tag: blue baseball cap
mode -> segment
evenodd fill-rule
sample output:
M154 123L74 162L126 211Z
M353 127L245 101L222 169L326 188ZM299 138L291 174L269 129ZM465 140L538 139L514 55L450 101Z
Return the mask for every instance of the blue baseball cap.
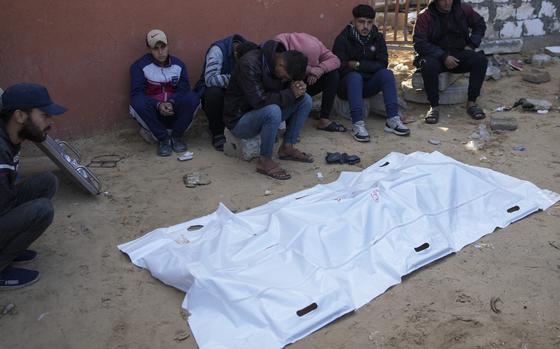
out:
M18 83L7 88L2 95L2 109L6 110L27 109L37 108L49 115L57 115L62 114L68 110L66 108L54 103L51 99L47 90L44 86L32 83Z

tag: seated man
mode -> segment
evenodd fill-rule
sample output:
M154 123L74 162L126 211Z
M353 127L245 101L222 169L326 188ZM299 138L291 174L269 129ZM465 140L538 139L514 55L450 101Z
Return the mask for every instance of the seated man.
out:
M467 113L475 120L485 119L485 115L482 109L476 105L476 100L479 95L485 77L487 66L487 60L483 51L476 52L472 50L479 46L486 30L486 25L483 18L469 5L458 0L432 0L427 8L420 12L414 28L413 38L414 48L418 55L415 60L415 64L421 71L428 100L431 106L425 117L426 123L433 124L437 123L439 119L439 103L438 74L447 71L454 73L470 73L468 92Z
M0 289L15 289L29 285L37 281L40 275L38 271L14 267L11 263L26 262L34 259L38 253L27 249L52 223L54 212L51 200L58 189L58 180L52 173L46 172L35 175L19 183L16 183L21 143L27 140L38 142L44 141L52 124L51 116L64 113L67 109L53 103L46 88L38 84L20 83L7 88L2 97L2 110L0 114Z
M225 90L228 86L231 73L239 56L239 49L247 50L257 48L256 44L246 41L240 34L235 34L215 42L211 45L206 54L200 80L199 80L195 89L202 94L202 106L208 120L210 130L212 134L212 144L216 150L223 151L223 147L225 142L224 132L223 111L223 103Z
M286 180L292 177L288 173L272 160L273 149L279 126L284 119L288 125L283 137L283 142L278 151L278 155L281 160L290 160L304 162L313 162L311 156L298 150L294 146L298 140L300 131L303 127L311 108L311 97L306 93L306 85L302 80L305 76L307 58L299 51L286 51L283 45L275 41L271 40L264 43L260 49L252 50L245 54L238 62L232 74L228 88L226 92L224 104L224 118L225 124L234 136L241 138L250 138L260 135L261 141L260 157L257 162L257 172L262 173L276 179Z
M173 152L186 152L187 146L182 140L183 134L192 123L194 113L199 105L199 95L191 91L188 79L187 70L183 62L173 56L169 55L167 36L160 30L154 29L147 34L146 43L149 52L134 63L130 68L131 82L131 106L141 119L136 119L142 127L149 130L158 141L157 155L162 156L169 156ZM171 136L166 130L171 128Z
M305 33L282 33L274 37L274 40L282 43L287 50L294 50L302 52L308 59L305 81L307 84L307 93L312 96L322 92L322 98L320 114L320 120L316 129L332 132L345 132L346 128L342 125L334 121L330 120L334 100L337 92L339 80L338 68L340 67L340 61L337 56L327 49L323 43L315 37Z
M370 5L358 5L353 10L353 20L337 37L334 42L333 51L341 61L340 73L341 81L339 92L340 98L348 99L353 124L352 135L358 141L367 143L370 139L363 118L363 98L370 97L382 91L387 115L384 131L394 133L400 136L408 136L411 132L402 122L399 114L396 84L392 71L388 70L388 54L386 44L382 34L378 32L377 28L374 24L375 11Z

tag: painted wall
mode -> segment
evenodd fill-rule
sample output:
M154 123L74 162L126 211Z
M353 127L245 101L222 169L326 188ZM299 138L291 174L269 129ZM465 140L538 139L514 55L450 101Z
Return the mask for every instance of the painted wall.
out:
M317 36L330 48L334 39L351 17L351 8L362 1L327 0L239 0L235 1L139 0L90 1L78 0L3 0L0 38L0 88L22 81L38 82L46 85L57 102L68 107L70 111L57 119L54 135L68 137L93 134L101 130L119 127L128 117L129 65L146 51L144 36L148 30L156 27L165 31L170 41L171 52L186 62L192 86L200 74L204 52L212 41L232 33L237 32L256 42L260 42L280 32L291 31L307 32ZM470 0L490 22L489 37L514 37L559 32L560 0L495 0Z
M484 17L487 22L488 26L486 37L495 39L529 37L556 34L560 33L560 0L469 0L480 14Z
M146 52L145 33L152 28L159 28L167 32L171 53L186 62L192 86L200 75L204 53L211 42L235 32L242 34L252 41L261 42L283 31L301 31L316 35L330 48L334 39L351 17L351 9L360 1L326 0L239 0L235 1L139 0L90 1L78 0L3 0L0 37L0 88L22 81L46 84L54 100L71 110L57 119L53 135L68 137L94 134L99 130L117 127L128 117L129 69L131 63Z

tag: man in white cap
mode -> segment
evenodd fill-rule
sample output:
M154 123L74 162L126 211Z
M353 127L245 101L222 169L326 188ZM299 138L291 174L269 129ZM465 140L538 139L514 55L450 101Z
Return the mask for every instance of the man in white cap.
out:
M199 95L190 89L186 65L176 57L169 55L168 41L164 32L157 29L149 31L146 37L146 43L149 52L134 63L130 68L131 82L131 106L137 115L136 119L144 129L150 132L158 141L157 155L162 156L170 156L173 150L178 153L186 151L187 146L181 138L192 122L194 114L200 102ZM167 130L171 129L171 135Z
M0 289L17 289L31 284L38 280L40 275L38 271L15 267L12 265L33 260L38 255L35 251L27 249L52 223L54 211L51 201L58 188L58 180L51 172L44 172L30 177L22 181L17 180L17 171L20 158L21 143L27 140L35 142L44 141L52 124L51 116L63 114L68 109L53 103L46 88L40 85L28 83L19 83L6 89L2 97L2 109L0 113Z

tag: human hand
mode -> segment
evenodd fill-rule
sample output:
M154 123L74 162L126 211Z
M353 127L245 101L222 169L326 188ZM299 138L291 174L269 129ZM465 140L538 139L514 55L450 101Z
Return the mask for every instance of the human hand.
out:
M306 93L306 89L307 85L302 81L292 81L291 86L291 88L296 98L298 98L302 96Z
M453 56L450 55L445 59L444 64L450 70L455 68L459 65L460 61L460 60Z
M168 102L161 102L158 106L158 110L161 115L166 116L170 116L174 115L174 112L172 103Z
M473 51L474 50L472 46L468 45L467 44L464 48L464 50L468 50Z
M318 80L324 73L323 69L319 67L311 67L309 71L310 76L311 75L314 75Z
M318 81L318 77L314 75L309 74L311 75L308 75L306 80L308 85L313 85Z

